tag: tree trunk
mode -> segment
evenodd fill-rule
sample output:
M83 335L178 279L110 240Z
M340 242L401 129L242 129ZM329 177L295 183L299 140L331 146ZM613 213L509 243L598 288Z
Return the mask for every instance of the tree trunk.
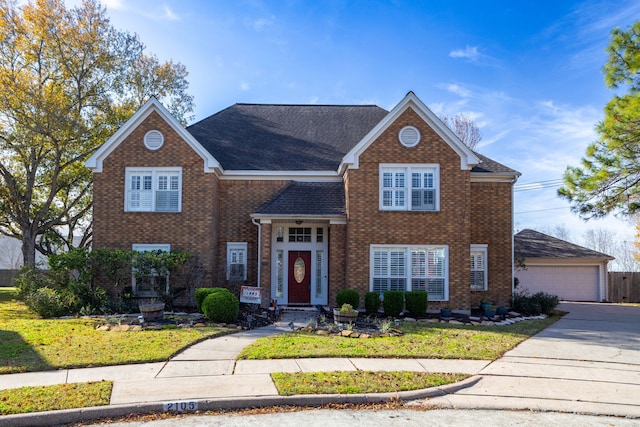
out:
M30 229L26 228L22 230L22 245L23 265L28 266L35 267L36 263L36 243L35 245L36 236Z

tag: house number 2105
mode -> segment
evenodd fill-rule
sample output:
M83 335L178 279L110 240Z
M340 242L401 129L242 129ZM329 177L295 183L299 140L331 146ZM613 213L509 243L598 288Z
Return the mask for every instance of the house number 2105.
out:
M177 402L165 402L163 405L163 410L166 412L183 412L194 411L198 410L198 401L179 401Z

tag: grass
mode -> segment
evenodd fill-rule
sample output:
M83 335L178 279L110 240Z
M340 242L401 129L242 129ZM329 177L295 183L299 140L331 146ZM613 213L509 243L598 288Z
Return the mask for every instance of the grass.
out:
M95 382L66 384L47 386L27 387L5 390L0 390L0 415L5 415L45 411L109 405L112 383L108 381Z
M405 332L404 336L366 339L351 339L338 336L321 336L307 332L299 332L263 338L244 349L238 359L275 359L329 357L427 358L454 359L495 360L518 344L557 321L559 317L553 316L546 319L528 321L500 327L455 325L430 323L424 325L403 323L402 328Z
M464 374L415 372L400 372L396 371L384 372L351 371L347 372L323 372L301 373L273 373L271 376L280 395L288 396L302 394L344 394L396 392L421 389L454 383L469 377Z
M193 328L135 332L112 332L98 331L94 328L101 322L97 319L42 319L32 312L20 301L16 299L15 288L0 288L0 374L68 368L102 366L132 363L138 363L168 360L175 353L205 338L228 333L230 329L217 327Z

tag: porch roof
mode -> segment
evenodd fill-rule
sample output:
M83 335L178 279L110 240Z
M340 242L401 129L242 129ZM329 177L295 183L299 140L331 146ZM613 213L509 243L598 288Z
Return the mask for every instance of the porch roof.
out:
M272 217L276 216L285 217L342 217L346 216L344 187L342 182L302 182L294 181L275 194L271 199L256 210L252 217Z

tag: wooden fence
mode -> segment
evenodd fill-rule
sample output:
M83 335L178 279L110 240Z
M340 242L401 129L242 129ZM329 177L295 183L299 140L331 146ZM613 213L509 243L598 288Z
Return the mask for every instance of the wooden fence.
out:
M640 272L608 272L608 301L615 302L640 303Z
M14 280L17 276L18 274L18 270L12 270L0 269L0 287L11 287L15 286L15 284Z

